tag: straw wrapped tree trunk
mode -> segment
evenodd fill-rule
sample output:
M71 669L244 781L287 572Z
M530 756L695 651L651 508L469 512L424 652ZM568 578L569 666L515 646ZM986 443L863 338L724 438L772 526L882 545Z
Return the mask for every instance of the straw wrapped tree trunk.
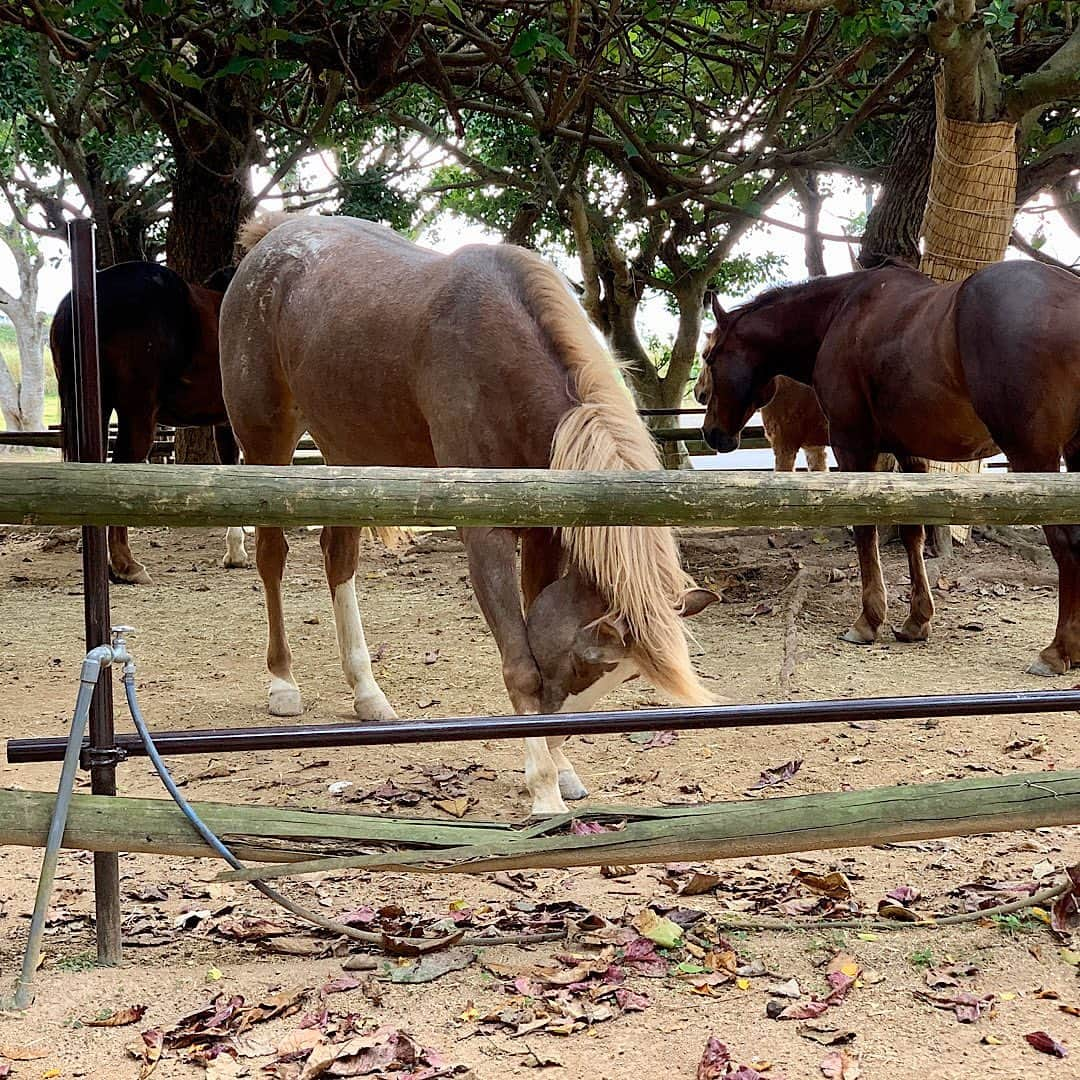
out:
M946 113L946 75L940 71L935 81L936 111L935 149L922 227L923 247L920 270L941 283L960 282L974 272L1004 258L1008 246L1015 209L1017 173L1016 124L1010 119L987 122L955 119ZM932 541L939 554L948 549L953 538L963 543L969 538L971 526L936 527ZM981 471L982 461L929 463L930 471L972 473Z

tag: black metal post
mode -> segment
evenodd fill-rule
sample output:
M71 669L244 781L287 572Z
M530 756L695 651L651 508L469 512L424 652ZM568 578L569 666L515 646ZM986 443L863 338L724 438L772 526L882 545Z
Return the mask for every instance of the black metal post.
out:
M74 377L77 418L74 459L81 462L105 462L106 436L102 407L98 349L95 242L93 221L82 219L68 223L68 235L72 267L72 306L75 366ZM110 642L109 568L106 527L85 526L82 530L86 651ZM97 949L99 965L116 966L121 962L121 923L118 854L107 852L94 853ZM111 675L108 668L101 673L90 710L91 781L94 794L116 795L114 725Z
M1073 690L866 698L678 708L656 708L547 715L438 718L381 722L324 723L221 729L155 732L153 741L164 756L295 749L406 744L588 734L613 734L654 730L702 730L960 716L1080 711L1080 692ZM8 740L7 759L12 764L60 760L67 742L57 737ZM115 741L130 756L145 755L145 749L136 735L121 734Z

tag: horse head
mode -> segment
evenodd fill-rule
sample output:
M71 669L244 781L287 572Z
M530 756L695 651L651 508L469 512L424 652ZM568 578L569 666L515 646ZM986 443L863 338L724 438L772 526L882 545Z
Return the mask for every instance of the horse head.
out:
M738 449L740 433L754 413L771 399L775 392L775 368L769 365L767 352L758 327L760 321L738 318L741 313L726 313L714 295L711 303L717 326L709 335L704 354L704 364L695 388L695 397L708 408L702 428L705 441L720 454Z
M527 613L527 630L530 649L541 676L541 712L550 713L589 710L605 693L640 673L633 631L622 616L610 614L608 605L598 591L580 571L572 567L567 574L546 587L537 597ZM707 589L692 588L686 590L675 605L676 612L684 618L695 615L720 598Z

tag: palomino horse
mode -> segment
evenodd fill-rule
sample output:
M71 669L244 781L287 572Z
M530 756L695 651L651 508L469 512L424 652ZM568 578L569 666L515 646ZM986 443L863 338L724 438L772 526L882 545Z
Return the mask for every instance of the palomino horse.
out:
M157 423L180 427L214 425L217 450L223 464L237 464L238 454L222 400L217 345L217 319L223 293L233 271L219 270L202 286L190 284L166 267L150 262L126 262L97 273L99 348L103 416L106 428L113 408L117 415L117 434L112 456L114 462L144 462L152 447ZM69 293L58 306L50 331L50 344L61 397L64 456L68 459L73 451L75 415L71 297ZM108 532L110 569L115 581L148 585L152 580L144 567L132 556L126 527L110 526ZM245 565L241 529L230 529L224 565Z
M711 387L703 436L718 452L733 450L768 381L782 374L813 386L828 419L833 451L842 470L872 471L880 453L894 453L904 471L926 472L925 460L966 461L989 457L1001 450L1016 471L1058 472L1063 457L1070 472L1080 468L1080 281L1061 270L1019 259L989 266L960 283L940 286L904 264L889 263L879 268L773 290L728 314L716 305L717 330L707 357ZM1032 674L1057 675L1080 663L1080 525L1045 526L1045 534L1059 568L1059 614L1055 637L1028 669ZM875 641L888 610L874 526L854 526L862 578L862 614L843 638L859 645ZM895 635L903 642L927 639L934 609L923 559L924 528L900 526L909 561L911 584L910 615Z
M616 376L616 368L557 272L531 252L512 246L469 246L447 257L419 247L379 225L344 217L255 219L240 232L246 254L221 309L221 370L226 404L247 464L289 464L301 433L309 431L329 465L650 470L659 468L655 446ZM691 666L681 616L694 614L716 597L695 587L681 567L672 530L631 526L521 530L520 591L513 529L463 528L473 590L500 650L504 680L515 712L525 714L587 709L606 691L639 672L681 702L710 701ZM358 715L375 720L396 716L373 676L355 592L358 528L326 527L322 534L325 568L333 602L339 655ZM283 622L281 580L288 546L281 528L256 529L256 562L265 587L269 631L270 713L294 716L303 711ZM564 812L564 798L584 798L586 790L555 739L527 738L525 776L535 815Z

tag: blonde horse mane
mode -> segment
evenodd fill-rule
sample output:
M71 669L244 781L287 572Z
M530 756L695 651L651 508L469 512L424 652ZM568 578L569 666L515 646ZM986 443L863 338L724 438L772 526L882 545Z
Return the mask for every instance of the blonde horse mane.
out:
M519 269L527 306L570 373L579 403L563 416L553 437L550 461L551 469L594 471L625 470L644 471L661 469L656 447L625 389L617 382L615 362L593 332L584 313L556 269L524 248L503 248ZM687 638L677 607L684 592L695 584L682 568L674 535L670 528L634 526L564 527L560 537L574 564L594 583L610 606L609 616L625 622L634 660L646 678L684 704L705 704L715 700L699 681L690 661Z

